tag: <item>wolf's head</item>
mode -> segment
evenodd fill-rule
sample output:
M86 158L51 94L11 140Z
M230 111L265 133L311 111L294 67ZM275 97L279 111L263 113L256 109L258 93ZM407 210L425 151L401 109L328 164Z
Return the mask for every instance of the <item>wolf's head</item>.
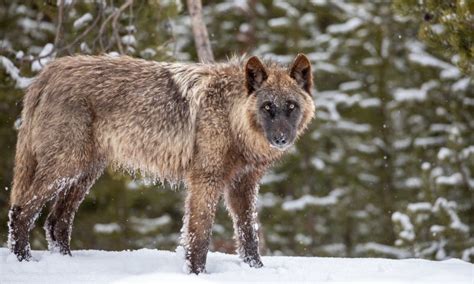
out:
M300 53L295 59L290 67L286 70L272 63L265 65L255 56L248 59L245 68L246 88L249 96L255 96L255 103L254 118L256 123L263 131L266 138L270 146L283 151L293 144L298 135L303 131L312 117L314 112L314 104L311 96L312 80L311 64L307 57Z

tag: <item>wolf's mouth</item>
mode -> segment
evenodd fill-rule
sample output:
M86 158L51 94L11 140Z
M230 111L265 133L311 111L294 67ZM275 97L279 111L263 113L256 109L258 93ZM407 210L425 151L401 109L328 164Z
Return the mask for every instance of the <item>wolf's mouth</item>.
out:
M279 149L277 150L283 151L287 150L290 146L291 148L292 143L289 143L284 145L278 144L276 145L272 143L269 143L269 146L272 148Z

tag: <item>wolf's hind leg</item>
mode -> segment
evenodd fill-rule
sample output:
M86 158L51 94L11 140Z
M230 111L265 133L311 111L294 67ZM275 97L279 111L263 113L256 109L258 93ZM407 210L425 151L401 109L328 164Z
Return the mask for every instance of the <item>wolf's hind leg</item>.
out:
M83 174L66 190L61 191L55 199L47 218L44 227L48 244L49 251L58 251L64 255L71 255L70 246L70 242L73 222L75 214L88 192L90 188L103 171L103 166L90 166L88 172Z
M9 236L8 241L10 250L17 256L18 260L29 260L31 256L29 240L29 234L37 218L46 202L53 198L57 194L58 188L55 184L55 178L49 175L43 175L44 171L39 171L37 170L32 183L26 192L17 193L11 201L11 208L9 214ZM41 169L42 165L38 164L38 169Z

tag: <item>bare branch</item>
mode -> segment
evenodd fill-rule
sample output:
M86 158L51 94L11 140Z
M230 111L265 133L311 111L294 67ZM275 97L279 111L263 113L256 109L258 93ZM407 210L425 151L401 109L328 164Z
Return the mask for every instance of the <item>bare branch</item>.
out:
M119 18L122 12L128 7L133 4L133 0L128 0L118 9L120 10L116 11L115 15L112 22L113 33L119 49L120 54L124 54L124 50L123 49L118 31L117 24Z
M102 36L104 33L106 26L109 21L113 20L112 22L113 34L118 46L120 53L123 54L123 47L122 47L117 27L117 22L119 17L124 10L128 7L133 4L133 0L127 0L119 9L110 14L102 24L99 31L99 40L102 50L104 50L104 44L103 46Z
M59 2L58 13L58 19L54 44L55 49L58 49L61 41L63 30L63 26L64 6L64 0L60 0Z
M68 49L72 47L77 44L80 40L90 33L95 26L96 26L99 21L100 17L100 13L99 11L99 15L95 18L93 22L86 30L73 40L73 42L64 47L64 49Z

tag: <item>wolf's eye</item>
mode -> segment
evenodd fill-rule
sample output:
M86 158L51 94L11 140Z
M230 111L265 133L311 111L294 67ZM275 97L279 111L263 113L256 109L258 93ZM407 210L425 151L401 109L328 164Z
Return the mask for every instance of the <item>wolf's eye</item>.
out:
M290 103L288 107L291 111L292 110L295 108L295 104L291 103Z
M265 110L270 111L271 108L270 105L265 105L264 108Z

